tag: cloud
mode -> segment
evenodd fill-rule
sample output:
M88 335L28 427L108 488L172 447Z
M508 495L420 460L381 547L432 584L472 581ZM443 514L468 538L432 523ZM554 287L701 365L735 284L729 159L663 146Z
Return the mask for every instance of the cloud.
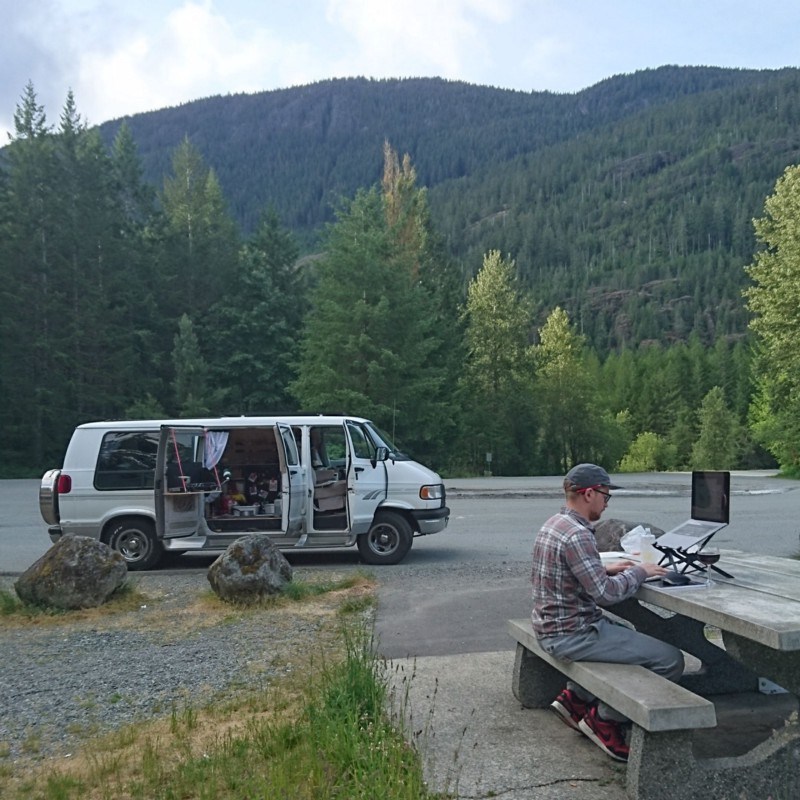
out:
M797 63L793 36L775 37L776 18L785 31L800 21L800 9L795 0L778 0L767 8L741 0L677 0L655 19L651 8L637 0L597 0L593 3L566 3L555 0L385 0L63 0L0 0L0 74L0 146L28 79L32 81L50 122L57 121L69 88L73 90L78 110L90 124L214 95L282 88L335 77L387 77L436 76L522 90L575 91L612 75L667 63L762 67Z
M453 78L460 78L470 71L470 64L491 60L491 50L481 27L486 23L499 24L508 20L515 4L509 0L408 0L399 6L390 0L329 0L326 17L330 24L339 27L354 45L338 62L338 70L345 74L360 74L374 76L438 75Z
M267 24L251 18L239 23L221 11L229 5L202 0L180 2L146 2L123 6L106 0L71 0L90 5L80 10L42 0L42 4L19 4L20 11L10 18L9 27L15 34L11 39L18 45L0 55L5 87L0 93L0 127L11 130L13 110L28 80L32 80L51 122L57 119L68 90L73 89L79 112L91 125L136 112L153 110L212 95L255 91L306 82L324 74L324 67L315 68L313 45L268 26L272 15L257 11ZM38 67L29 75L13 69L15 60ZM8 87L17 74L19 84L12 99ZM305 35L302 26L295 28L297 37Z
M112 50L95 51L84 55L80 63L80 83L90 92L86 99L90 105L103 108L107 118L137 111L152 110L202 97L237 92L254 92L278 83L283 77L295 75L298 66L308 62L308 46L301 42L290 42L262 25L237 29L223 14L216 12L211 4L188 1L167 14L155 34L134 32Z

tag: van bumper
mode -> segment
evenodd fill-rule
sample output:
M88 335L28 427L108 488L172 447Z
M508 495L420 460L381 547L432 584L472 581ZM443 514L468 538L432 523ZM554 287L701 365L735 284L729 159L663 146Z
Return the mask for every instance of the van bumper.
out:
M432 534L443 530L447 527L450 512L448 507L428 510L416 510L410 512L415 522L420 535Z

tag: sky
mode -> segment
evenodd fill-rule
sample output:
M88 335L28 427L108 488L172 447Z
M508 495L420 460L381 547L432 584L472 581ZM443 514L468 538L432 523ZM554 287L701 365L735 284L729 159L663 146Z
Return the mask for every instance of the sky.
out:
M288 88L337 77L438 77L522 91L575 92L613 76L668 64L766 69L800 65L800 2L796 0L515 0L0 0L0 147L14 130L14 113L30 80L50 125L56 126L70 89L82 119L90 126L131 114L159 109L210 96Z

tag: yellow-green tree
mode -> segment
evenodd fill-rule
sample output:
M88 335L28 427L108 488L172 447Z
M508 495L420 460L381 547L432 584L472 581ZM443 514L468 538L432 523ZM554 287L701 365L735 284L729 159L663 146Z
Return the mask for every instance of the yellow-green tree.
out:
M753 315L749 326L758 339L754 367L756 392L750 408L750 424L753 435L777 460L784 471L792 473L800 472L800 316L800 166L788 167L777 183L774 192L765 202L764 216L754 221L756 238L765 247L755 254L753 263L746 268L754 284L745 291L748 306Z
M596 384L599 366L587 350L584 337L573 328L566 312L557 306L551 313L540 332L540 342L534 349L537 407L540 418L539 452L541 468L545 474L562 474L575 464L584 461L592 461L612 467L624 452L625 438L624 423L611 414L603 392Z
M498 250L485 254L481 269L469 286L464 314L467 355L459 387L459 395L465 418L461 451L467 468L474 471L485 468L487 453L491 453L490 471L500 474L530 474L535 464L534 446L535 438L532 387L532 364L529 340L532 323L532 303L519 286L514 260L502 258Z

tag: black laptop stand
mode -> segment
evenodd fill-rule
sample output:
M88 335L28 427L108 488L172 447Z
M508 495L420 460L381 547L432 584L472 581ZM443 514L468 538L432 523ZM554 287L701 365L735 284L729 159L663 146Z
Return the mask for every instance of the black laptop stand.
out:
M729 579L734 579L732 575L715 565L705 565L700 562L697 552L688 552L682 548L674 548L660 545L656 542L652 545L663 554L658 563L678 573L704 572L709 569ZM698 551L707 543L713 534L712 534L699 544Z

